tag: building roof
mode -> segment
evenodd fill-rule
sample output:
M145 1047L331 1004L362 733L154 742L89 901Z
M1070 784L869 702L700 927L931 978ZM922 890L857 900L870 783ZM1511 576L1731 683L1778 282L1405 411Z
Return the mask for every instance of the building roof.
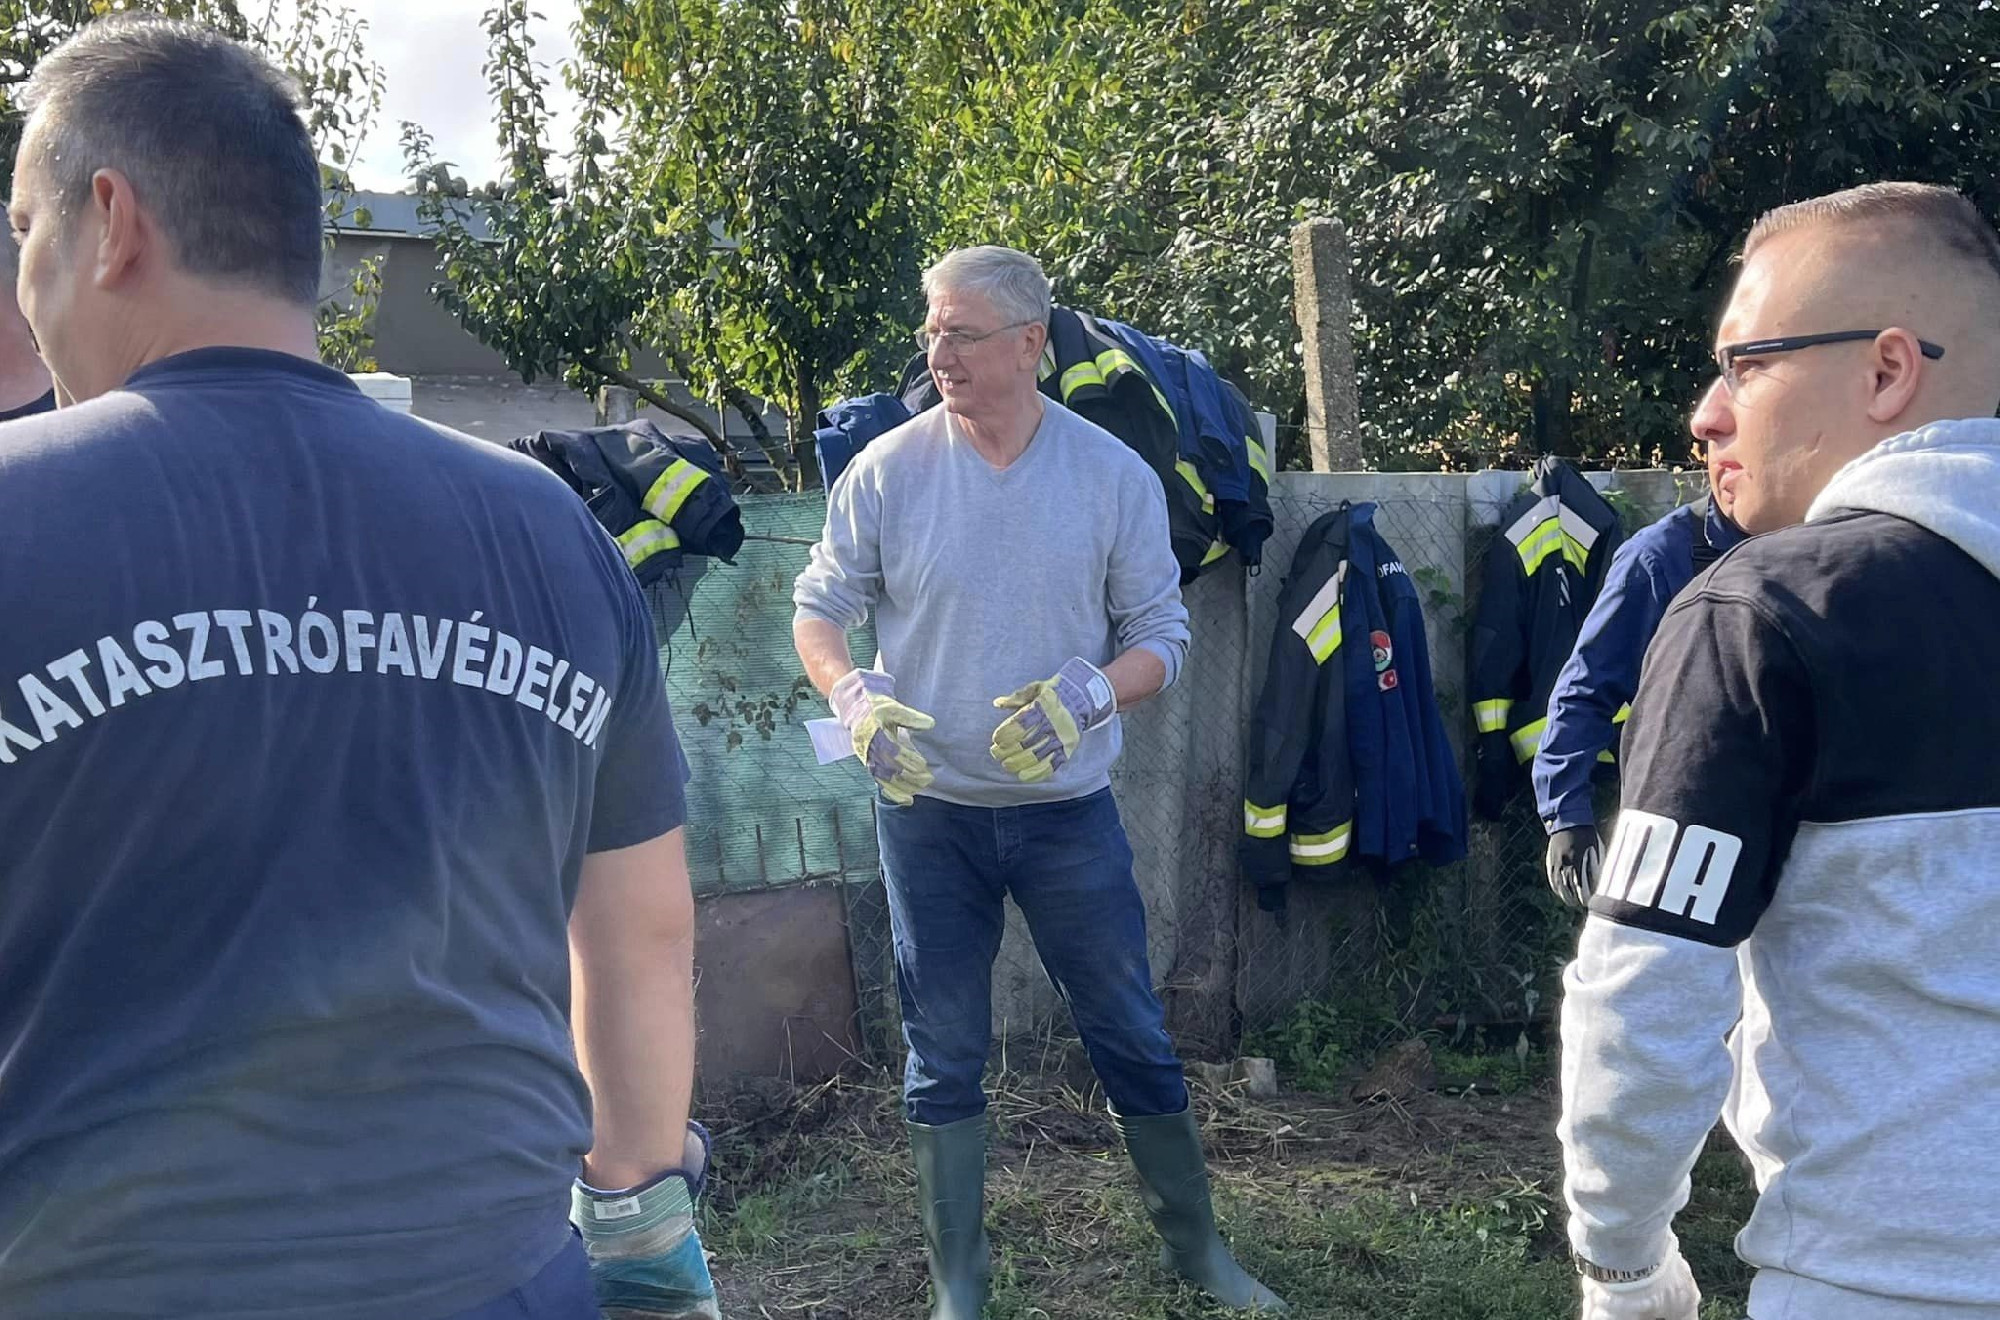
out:
M340 198L341 208L331 223L337 232L417 239L431 237L437 226L421 222L418 213L419 198L416 194L355 191ZM470 234L480 240L491 236L482 205L465 198L450 198L446 203L456 211ZM328 192L325 199L330 206L335 200L335 193Z

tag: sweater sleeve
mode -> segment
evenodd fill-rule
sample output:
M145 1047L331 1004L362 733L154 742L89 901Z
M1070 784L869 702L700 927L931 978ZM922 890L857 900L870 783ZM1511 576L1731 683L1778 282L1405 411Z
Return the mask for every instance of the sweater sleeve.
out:
M1111 552L1106 584L1107 602L1120 650L1144 649L1159 657L1166 668L1165 686L1171 686L1178 677L1190 639L1188 615L1180 594L1180 569L1172 548L1165 498L1158 480L1140 462L1125 463L1119 503L1120 525Z
M1565 973L1561 1123L1572 1246L1587 1259L1610 1268L1643 1268L1659 1261L1672 1217L1687 1200L1689 1172L1727 1097L1732 1068L1725 1039L1741 1015L1743 1001L1737 946L1752 937L1789 848L1813 762L1814 712L1807 669L1787 637L1745 599L1702 593L1671 606L1644 666L1627 737L1625 797L1575 960Z
M796 577L793 594L797 618L825 620L847 631L862 626L880 593L882 583L881 540L881 495L871 465L858 459L840 476L829 495L823 535L811 550L808 566Z

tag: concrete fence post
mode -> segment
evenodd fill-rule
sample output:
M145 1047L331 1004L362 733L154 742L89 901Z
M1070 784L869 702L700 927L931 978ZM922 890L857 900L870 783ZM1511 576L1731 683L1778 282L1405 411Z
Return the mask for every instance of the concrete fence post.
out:
M1307 428L1312 471L1362 471L1352 332L1352 302L1349 272L1349 248L1344 228L1332 218L1315 218L1293 228L1294 314L1302 336L1307 398Z

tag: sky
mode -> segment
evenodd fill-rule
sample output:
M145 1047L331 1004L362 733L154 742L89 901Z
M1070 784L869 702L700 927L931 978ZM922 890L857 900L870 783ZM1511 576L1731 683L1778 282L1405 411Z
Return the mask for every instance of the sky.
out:
M407 174L400 146L401 123L414 120L433 135L438 156L475 186L494 178L501 161L482 69L487 51L479 19L493 0L341 0L368 23L368 52L383 67L386 79L384 103L353 170L356 185L365 190L396 191L406 186ZM551 74L546 92L554 120L550 139L559 149L566 143L574 102L555 74L558 64L574 52L568 30L576 15L576 0L540 0L534 7L544 19L532 27L538 59Z

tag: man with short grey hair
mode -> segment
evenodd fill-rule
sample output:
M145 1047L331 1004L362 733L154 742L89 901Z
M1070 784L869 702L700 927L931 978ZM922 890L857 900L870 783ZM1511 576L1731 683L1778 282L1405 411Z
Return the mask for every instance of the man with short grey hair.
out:
M587 1320L600 1311L714 1320L717 1307L691 1217L707 1143L686 1121L692 1077L691 897L682 846L683 786L649 615L617 548L563 484L532 460L379 407L316 356L314 313L321 253L319 172L292 86L255 51L187 22L133 17L94 21L42 60L29 85L12 202L23 311L73 405L6 425L0 444L0 1127L0 1314L11 1320L147 1315L362 1320Z
M1933 186L1887 182L1779 208L1754 227L1716 337L1717 374L1691 419L1733 518L1751 534L1675 599L1649 648L1625 737L1623 806L1564 989L1562 1078L1566 1192L1585 1320L1695 1320L1700 1297L1671 1225L1690 1194L1690 1170L1719 1114L1750 1160L1760 1196L1736 1249L1758 1271L1748 1301L1753 1320L2000 1320L2000 883L2000 693L2000 237L1964 196Z
M0 422L51 410L57 405L54 383L36 347L33 335L19 307L15 292L19 269L18 250L10 234L0 235ZM0 228L11 228L5 207L0 205Z
M1230 1305L1278 1309L1284 1304L1237 1265L1215 1228L1198 1126L1148 969L1143 907L1108 775L1122 745L1118 714L1173 682L1190 639L1160 481L1120 440L1038 393L1037 376L1050 314L1049 282L1031 256L1000 247L955 250L925 273L928 312L919 338L944 402L869 444L830 491L825 533L795 585L795 641L808 676L829 699L879 790L878 832L909 1056L904 1090L934 1295L933 1320L977 1320L987 1295L989 1264L983 1217L991 974L1011 893L1103 1083L1171 1267ZM868 669L854 665L846 637L874 614L879 652Z

